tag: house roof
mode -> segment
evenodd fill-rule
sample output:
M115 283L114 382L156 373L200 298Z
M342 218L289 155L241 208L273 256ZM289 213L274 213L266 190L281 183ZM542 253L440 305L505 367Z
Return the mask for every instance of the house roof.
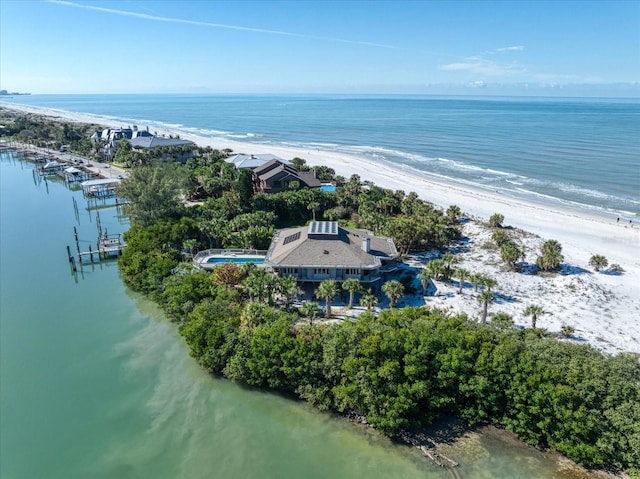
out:
M398 254L392 239L387 237L374 235L371 231L363 229L347 229L338 227L336 222L314 222L307 226L279 230L274 237L266 256L265 264L274 266L309 267L317 266L322 267L340 266L345 267L373 268L381 265L381 259L394 259ZM364 251L363 242L369 242L369 251Z
M151 148L172 146L193 145L195 144L189 140L176 139L154 136L139 136L128 140L133 148Z
M278 161L285 164L290 164L290 162L271 154L259 154L257 155L237 154L225 159L226 162L234 164L238 169L245 168L255 169L264 165L274 160Z
M298 172L297 174L301 181L302 181L307 184L308 187L320 187L322 184L320 180L315 176L315 173L311 172Z
M313 172L301 172L288 164L276 159L274 159L258 167L253 170L254 174L261 180L266 181L275 177L282 179L288 177L294 178L302 182L309 187L320 187L321 183L316 177Z

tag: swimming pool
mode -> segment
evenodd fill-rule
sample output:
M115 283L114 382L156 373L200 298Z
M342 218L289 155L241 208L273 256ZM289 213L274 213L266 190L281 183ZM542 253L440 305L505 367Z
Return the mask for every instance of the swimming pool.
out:
M218 265L226 263L232 263L241 265L251 263L257 265L261 265L264 263L267 251L252 249L208 249L197 252L193 259L193 264L198 268L209 270L213 269Z
M261 264L264 262L265 258L260 256L212 256L208 258L202 263L213 264L231 263L240 264L244 264L248 263Z

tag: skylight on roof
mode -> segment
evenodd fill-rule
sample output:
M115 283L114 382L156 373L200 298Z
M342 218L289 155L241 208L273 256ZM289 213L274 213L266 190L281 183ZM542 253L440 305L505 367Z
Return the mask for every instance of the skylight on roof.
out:
M338 223L335 221L314 221L309 224L308 235L325 235L338 236Z
M297 240L300 238L301 234L299 231L294 234L288 236L284 238L283 243L283 245L287 245L287 244Z

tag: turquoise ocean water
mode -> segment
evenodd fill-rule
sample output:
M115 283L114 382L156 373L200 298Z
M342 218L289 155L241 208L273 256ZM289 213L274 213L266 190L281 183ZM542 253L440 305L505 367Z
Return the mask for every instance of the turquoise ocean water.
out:
M538 200L556 202L605 214L634 218L640 215L640 99L603 99L506 97L356 96L317 96L111 95L32 95L8 98L3 101L90 114L130 124L169 128L205 136L226 138L259 144L258 152L268 152L268 146L274 144L351 153L394 164L421 173L428 173L462 180L472 185Z

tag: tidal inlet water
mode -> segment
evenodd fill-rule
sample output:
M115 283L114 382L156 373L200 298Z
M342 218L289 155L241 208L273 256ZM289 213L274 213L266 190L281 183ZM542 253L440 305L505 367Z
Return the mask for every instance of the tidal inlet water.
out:
M153 304L127 290L120 279L115 261L83 266L76 276L71 273L65 246L76 252L73 226L77 229L81 251L97 241L98 213L101 226L110 233L124 232L129 222L113 207L90 208L81 193L52 178L45 181L33 172L33 164L21 160L19 155L2 151L0 161L0 475L3 479L142 478L192 479L203 478L239 479L252 478L450 478L452 473L429 462L415 449L396 445L372 431L320 412L303 403L247 388L207 375L190 356L176 326L167 321ZM476 434L448 448L447 454L460 463L455 478L516 478L587 477L562 469L554 455L543 453L497 434ZM74 209L73 198L78 204L78 216Z

